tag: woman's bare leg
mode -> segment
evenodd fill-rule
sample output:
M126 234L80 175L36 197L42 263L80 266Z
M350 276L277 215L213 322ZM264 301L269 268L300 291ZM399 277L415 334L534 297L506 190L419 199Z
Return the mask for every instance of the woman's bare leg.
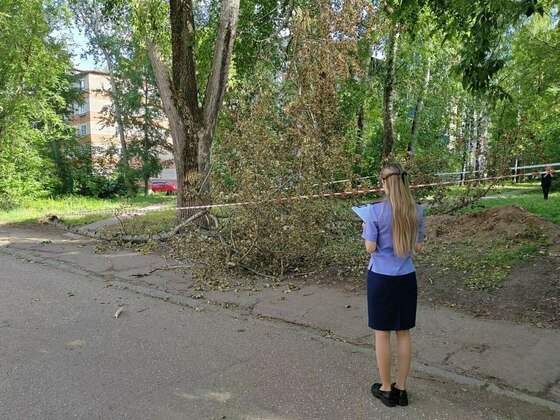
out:
M375 348L376 358L381 380L381 391L391 391L391 354L390 331L373 330L375 331Z
M411 362L411 341L410 330L403 330L399 331L396 331L397 339L397 365L398 369L396 387L401 390L406 390L406 383L408 376L410 368Z

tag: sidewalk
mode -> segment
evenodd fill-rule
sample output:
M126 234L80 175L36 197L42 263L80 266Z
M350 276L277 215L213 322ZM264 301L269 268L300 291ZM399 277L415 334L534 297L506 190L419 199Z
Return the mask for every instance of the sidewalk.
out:
M98 241L59 231L49 226L41 226L30 228L15 228L0 225L0 253L87 274L92 278L109 282L108 286L127 288L156 297L205 310L217 305L231 309L238 314L281 321L313 329L325 337L351 343L361 347L372 347L373 333L367 326L367 316L365 296L352 290L316 284L308 284L301 288L287 282L272 283L266 279L256 279L251 285L222 287L223 291L200 292L195 290L193 280L185 269L165 269L178 264L153 253L144 254L130 250L96 252ZM418 306L417 327L413 332L414 370L510 396L529 402L546 406L560 413L560 330L549 330L501 321L474 318L451 310Z

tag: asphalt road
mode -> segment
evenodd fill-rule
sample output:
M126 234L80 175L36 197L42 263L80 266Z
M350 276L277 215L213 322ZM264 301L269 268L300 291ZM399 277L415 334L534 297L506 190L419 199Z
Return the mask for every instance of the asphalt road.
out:
M411 405L405 408L386 408L371 396L369 389L376 376L373 351L353 346L322 337L313 331L287 323L243 317L235 312L219 308L198 312L193 309L108 286L99 280L0 254L0 419L7 419L337 419L429 418L446 419L554 418L555 413L545 408L414 372L409 385ZM121 306L123 310L116 320L113 315Z

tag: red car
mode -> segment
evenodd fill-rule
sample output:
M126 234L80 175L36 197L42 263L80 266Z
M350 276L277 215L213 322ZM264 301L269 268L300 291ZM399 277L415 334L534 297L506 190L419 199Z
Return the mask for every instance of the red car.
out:
M173 193L177 190L177 187L165 181L153 181L152 184L151 188L153 192L165 192L167 196Z

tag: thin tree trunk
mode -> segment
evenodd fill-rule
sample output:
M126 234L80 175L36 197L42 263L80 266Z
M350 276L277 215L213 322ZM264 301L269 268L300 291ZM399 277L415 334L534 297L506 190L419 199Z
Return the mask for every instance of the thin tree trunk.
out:
M357 121L357 136L356 149L356 153L361 156L363 154L365 147L363 136L364 130L364 107L363 102L358 110Z
M453 97L450 102L451 102L451 117L449 123L449 143L448 148L452 149L457 145L457 140L461 138L462 134L461 133L461 126L459 123L458 109L457 98Z
M143 149L144 155L142 165L143 163L144 183L144 195L148 197L149 191L149 180L151 173L146 171L147 159L149 152L149 137L148 126L147 122L149 117L148 114L148 83L146 75L144 71L144 108L143 131Z
M478 151L479 145L479 113L475 110L473 110L472 121L472 126L470 146L470 168L476 175L476 171L478 171Z
M487 174L487 153L488 133L489 119L488 114L485 108L481 113L480 121L479 140L479 147L478 156L480 175L485 177Z
M395 79L396 59L399 33L396 27L392 27L389 34L389 38L387 46L386 55L387 70L384 89L383 112L383 128L382 161L385 162L390 159L395 141L394 122L394 89Z
M424 69L423 82L421 92L420 92L415 106L415 110L411 128L411 139L408 146L408 159L411 163L414 159L415 151L415 144L418 136L419 128L420 115L422 111L424 103L424 96L426 91L427 91L430 79L430 68L431 60L428 56L426 65Z
M477 112L475 124L476 129L475 133L473 154L474 160L474 164L475 178L479 175L480 168L481 148L481 115Z
M72 193L73 187L73 181L71 172L69 171L66 163L64 159L59 140L51 140L50 143L53 159L57 173L57 175L61 183L61 192L65 194ZM0 132L1 135L1 129Z
M111 97L115 112L115 116L121 149L120 157L121 159L121 164L124 169L124 174L125 182L128 189L128 172L127 170L129 166L127 148L121 109L117 99L118 92L114 70L114 55L110 50L110 46L104 41L105 37L100 28L101 15L99 9L92 9L88 10L79 8L73 10L79 15L82 22L87 26L94 36L94 42L103 55L106 62L109 74L109 78L111 89Z
M115 75L114 74L114 68L113 61L108 52L103 48L102 48L107 64L111 88L111 93L113 100L113 104L115 112L115 118L121 147L121 151L120 155L121 159L121 164L125 169L125 180L127 180L128 176L126 172L129 166L127 148L126 140L124 131L124 127L120 105L118 102L118 92Z
M462 173L461 176L461 180L466 180L466 172L468 171L468 167L469 153L471 142L472 133L471 116L468 109L463 111L464 119L463 118L462 132L463 140L461 162L461 169Z

